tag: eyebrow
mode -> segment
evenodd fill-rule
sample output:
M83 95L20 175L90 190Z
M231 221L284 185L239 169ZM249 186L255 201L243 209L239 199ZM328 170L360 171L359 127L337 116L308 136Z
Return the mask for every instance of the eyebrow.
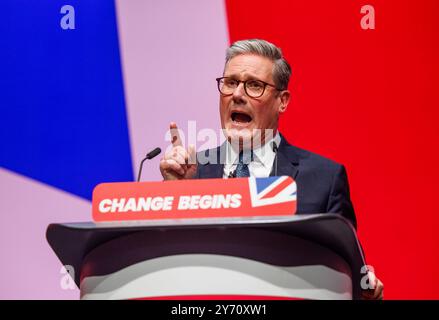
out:
M263 80L255 76L251 75L248 75L243 78L247 79L244 81L249 80L255 80L266 81L264 80ZM223 74L224 77L227 77L232 78L238 80L239 80L240 76L236 74L227 75Z

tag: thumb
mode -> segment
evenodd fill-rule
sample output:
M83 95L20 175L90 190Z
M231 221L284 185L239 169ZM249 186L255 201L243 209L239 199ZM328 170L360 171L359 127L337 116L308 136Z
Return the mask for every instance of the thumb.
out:
M373 290L377 287L377 279L375 273L371 271L369 271L368 274L371 287L372 291Z

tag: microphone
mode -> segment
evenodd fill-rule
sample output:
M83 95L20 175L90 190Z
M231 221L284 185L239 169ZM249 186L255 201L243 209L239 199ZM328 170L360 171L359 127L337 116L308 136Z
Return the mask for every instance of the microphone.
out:
M274 176L277 176L278 158L277 156L278 148L278 147L275 141L272 141L272 149L275 154L274 167Z
M159 154L161 153L161 149L158 147L156 148L148 153L147 153L146 157L142 160L140 166L137 179L137 182L141 181L140 180L143 164L145 160L149 160L155 157Z

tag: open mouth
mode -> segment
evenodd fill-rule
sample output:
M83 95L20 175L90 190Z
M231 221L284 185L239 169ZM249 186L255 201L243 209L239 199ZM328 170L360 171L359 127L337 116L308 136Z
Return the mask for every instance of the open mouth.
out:
M232 121L238 123L248 123L252 121L252 117L246 113L240 112L234 111L236 112L232 112L231 117Z

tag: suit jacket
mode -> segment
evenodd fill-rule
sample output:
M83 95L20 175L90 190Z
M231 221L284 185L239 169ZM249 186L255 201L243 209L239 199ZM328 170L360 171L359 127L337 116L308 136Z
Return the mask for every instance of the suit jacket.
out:
M277 161L277 176L286 175L290 176L296 181L297 187L297 214L306 213L338 213L350 221L355 228L357 227L355 214L350 197L349 185L346 171L344 166L324 157L289 144L284 137L281 136L281 142L279 146L275 161ZM201 154L202 159L208 159L212 152L216 161L205 161L199 162L195 178L203 179L206 178L223 178L223 173L225 152L221 152L221 149L226 147L226 143L216 148L203 151L197 157L199 160ZM274 164L270 176L275 174L275 168Z

